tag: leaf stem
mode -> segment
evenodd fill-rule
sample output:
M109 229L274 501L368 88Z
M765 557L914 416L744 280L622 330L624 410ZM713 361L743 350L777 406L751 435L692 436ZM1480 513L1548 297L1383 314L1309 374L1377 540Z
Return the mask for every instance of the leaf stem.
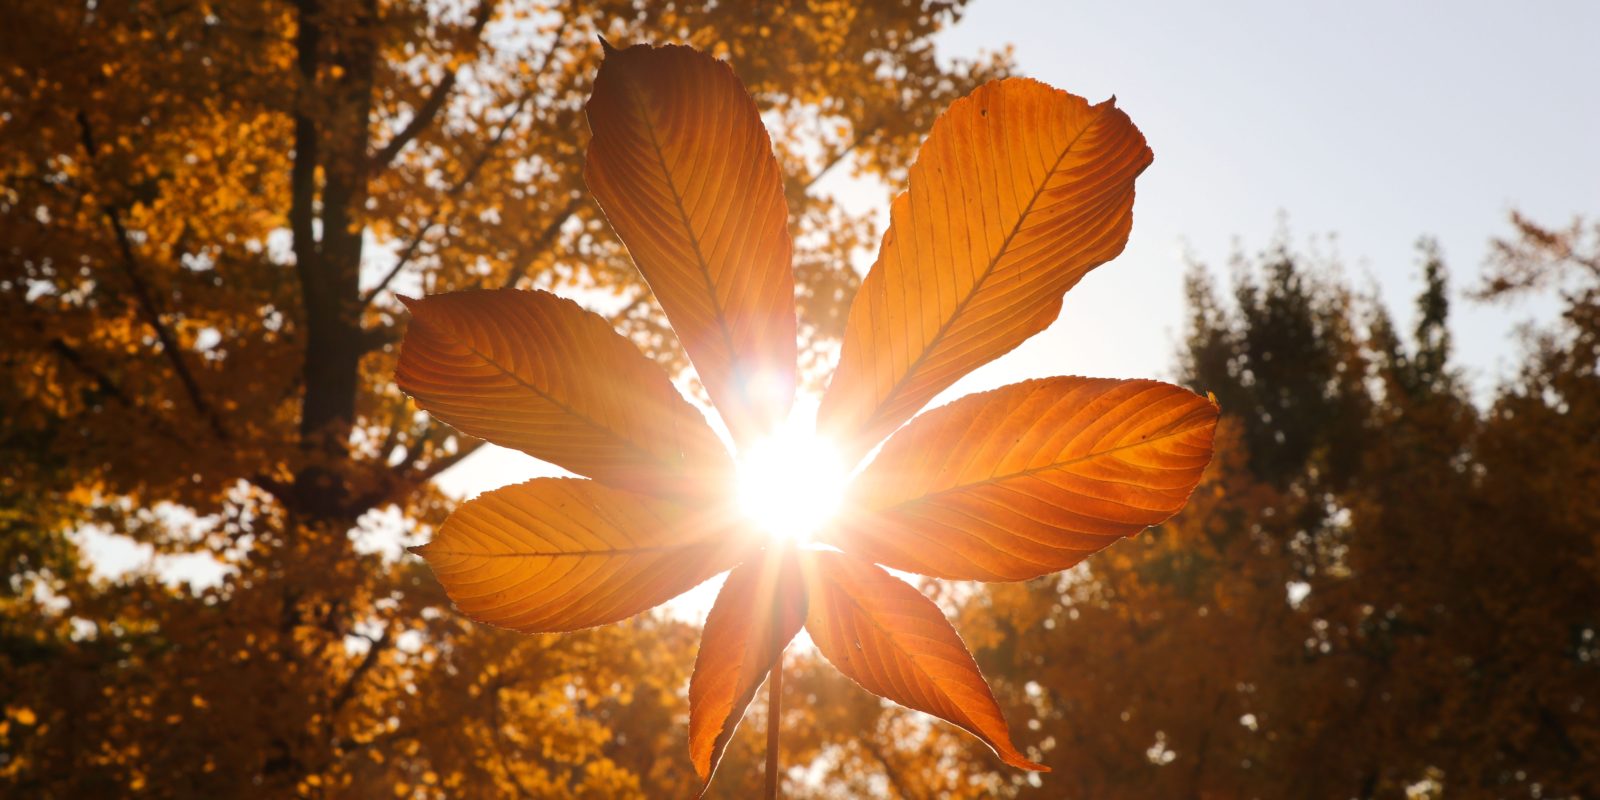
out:
M767 736L764 797L770 800L778 799L778 760L781 708L782 656L771 670L768 681Z

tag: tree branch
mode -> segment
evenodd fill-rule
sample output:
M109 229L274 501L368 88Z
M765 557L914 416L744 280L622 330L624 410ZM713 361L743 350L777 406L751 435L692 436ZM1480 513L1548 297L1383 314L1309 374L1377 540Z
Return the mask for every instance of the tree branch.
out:
M419 483L428 481L468 457L485 444L485 440L477 440L459 447L455 453L432 461L424 468L416 473L417 478Z
M370 645L362 659L336 692L331 703L330 724L334 716L354 697L357 686L365 675L375 666L381 655L391 643L391 628L386 626L378 638L374 640L369 638Z
M131 413L141 418L144 425L162 437L182 447L193 447L192 437L186 437L171 428L161 416L150 413L146 407L134 401L120 385L101 369L88 362L81 353L58 336L50 336L37 320L30 320L31 326L40 337L46 338L49 348L75 369L92 380L97 390L108 395ZM249 477L249 482L278 498L283 498L286 485L264 473Z
M646 302L650 295L649 290L645 289L637 294L634 298L608 318L608 321L615 327L626 321L628 314L642 305Z
M582 200L580 196L574 195L546 226L535 241L527 261L521 269L513 270L509 272L503 288L513 288L518 280L526 275L533 261L544 255L555 243L565 222L575 213Z
M205 399L197 381L184 360L176 338L165 324L154 298L140 273L140 266L129 236L116 207L108 202L100 207L113 231L121 258L123 268L132 289L136 303L156 335L164 356L179 379L191 404L206 420L213 433L219 440L226 441L230 438L209 403ZM76 114L82 145L90 162L95 160L97 149L91 126L86 114L80 109Z
M154 431L173 442L186 446L193 443L168 427L160 417L142 413L145 409L136 403L105 373L85 360L82 355L59 337L51 337L48 341L51 350L77 370L91 379L99 391L109 395L120 404L132 412L148 418L147 422ZM35 322L35 328L39 331L39 326Z
M903 798L912 797L907 791L899 771L888 758L886 753L879 747L871 737L861 737L856 743L877 761L884 771L886 780L896 797Z
M385 168L423 131L431 125L445 105L458 80L459 69L450 69L433 89L408 122L385 146L369 158L369 172L378 172ZM492 4L486 1L479 3L475 11L475 20L471 29L474 49L481 40L481 34L493 12Z
M554 33L551 43L542 55L540 64L531 81L531 88L521 94L508 115L497 128L489 141L461 176L444 193L445 198L452 198L460 194L475 178L497 148L537 91L540 82L556 48L562 40L568 24L568 17L563 15L561 24ZM423 240L439 223L435 212L426 218L421 228L402 250L396 262L377 284L361 298L359 308L364 309L371 304L412 261Z
M314 231L315 175L318 158L318 132L308 108L318 66L319 29L312 18L316 11L316 0L299 0L296 41L299 82L295 99L293 157L291 168L291 203L289 216L296 267L302 286L302 295L310 295L310 285L315 281L315 263L318 249Z
M817 182L865 142L867 138L877 131L878 123L875 121L868 125L857 129L856 135L848 145L833 155L831 159L820 167L800 188L801 195L808 194Z
M414 442L407 446L406 456L393 467L386 467L387 457L382 457L379 463L380 475L385 479L380 487L356 500L354 504L363 509L380 507L388 503L402 503L412 493L442 472L459 463L486 443L482 440L476 440L462 445L455 453L430 461L426 467L416 471L413 466L422 449L423 440L428 436L426 429Z
M339 741L336 745L340 753L347 755L363 751L388 742L411 740L416 739L416 734L408 731L403 731L397 728L377 735L365 741L350 743Z

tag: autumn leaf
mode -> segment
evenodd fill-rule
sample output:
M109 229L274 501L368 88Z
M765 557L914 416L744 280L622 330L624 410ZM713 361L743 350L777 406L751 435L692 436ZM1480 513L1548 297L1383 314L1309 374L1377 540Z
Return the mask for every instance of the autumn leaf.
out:
M745 710L769 672L780 663L784 649L805 623L808 601L798 555L792 547L767 551L766 557L749 561L731 571L708 615L689 690L691 708L689 730L691 760L701 780L708 783L723 752Z
M870 563L827 551L816 551L807 577L812 600L805 626L816 646L835 667L873 693L956 724L986 742L1006 764L1024 769L1048 772L1048 768L1028 759L1014 747L1001 711L968 650L935 603L908 584Z
M1218 410L1211 402L1177 386L1144 380L1117 381L1062 377L1030 381L967 397L922 415L895 435L853 485L852 512L844 515L824 539L857 556L894 568L943 578L969 580L1025 580L1067 568L1121 538L1166 520L1183 507L1209 460Z
M1217 407L1183 388L1154 382L1049 377L967 397L897 428L961 375L1010 349L1054 320L1064 294L1090 269L1120 253L1129 233L1134 178L1150 163L1150 151L1126 114L1031 81L1005 80L983 86L939 118L895 206L880 256L852 306L841 362L818 413L819 439L787 439L794 370L794 300L782 192L770 146L753 104L728 66L687 48L639 46L608 51L587 110L593 130L587 173L591 188L666 312L739 450L740 474L697 412L673 392L665 375L593 315L543 292L471 293L415 301L397 378L419 404L462 430L558 463L595 481L531 481L465 503L421 552L464 614L528 632L568 630L626 617L731 568L707 620L690 685L690 758L700 780L709 781L745 710L803 623L828 661L869 691L952 723L982 740L1012 767L1046 770L1015 747L1000 707L962 641L932 601L879 565L950 578L1018 581L1057 571L1181 509L1210 459ZM851 463L893 432L880 454L847 491L837 514L822 487L844 483ZM797 498L799 503L763 507L771 498Z
M555 294L535 291L500 290L456 293L404 301L413 314L396 371L396 382L423 408L460 431L512 448L608 484L652 493L699 493L714 476L728 474L732 461L699 412L679 395L664 372L602 318Z
M538 479L483 494L449 517L432 541L413 550L427 559L459 610L479 621L528 633L569 631L615 622L661 604L733 565L740 554L736 542L686 509L666 501L577 479Z
M1049 325L1059 312L1062 295L1090 270L1121 253L1131 229L1134 180L1152 161L1152 153L1129 118L1110 101L1097 105L1029 79L1009 79L985 84L939 117L910 172L907 190L895 199L879 257L863 282L851 308L838 365L819 410L819 429L837 439L850 456L858 456L906 421L938 393L975 368L1007 352Z
M729 66L683 46L632 47L619 51L609 49L586 110L593 133L585 174L589 187L656 296L722 416L739 441L748 442L769 431L788 415L795 385L796 327L787 209L777 163L756 107Z

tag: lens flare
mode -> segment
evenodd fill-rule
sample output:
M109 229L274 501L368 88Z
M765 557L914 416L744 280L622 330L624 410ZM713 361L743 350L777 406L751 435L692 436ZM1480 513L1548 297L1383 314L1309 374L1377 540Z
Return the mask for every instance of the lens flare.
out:
M810 431L791 425L749 448L740 461L737 494L740 510L758 529L775 539L805 542L820 530L839 510L848 478L844 464L831 444Z

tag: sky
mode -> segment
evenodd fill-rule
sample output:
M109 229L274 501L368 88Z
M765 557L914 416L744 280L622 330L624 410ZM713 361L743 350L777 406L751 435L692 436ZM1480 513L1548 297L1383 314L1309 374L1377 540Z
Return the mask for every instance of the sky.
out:
M1067 297L1060 318L1049 330L950 388L935 404L1018 380L1049 375L1170 378L1183 321L1182 276L1193 259L1216 268L1224 285L1231 254L1264 250L1286 226L1293 243L1338 255L1356 287L1376 289L1403 325L1421 281L1414 246L1420 235L1436 236L1453 271L1456 353L1481 394L1510 369L1518 352L1517 323L1551 317L1551 303L1487 307L1460 298L1481 268L1490 237L1508 232L1507 214L1515 208L1546 224L1564 224L1575 214L1600 215L1600 50L1591 40L1600 27L1600 2L1356 2L1315 4L1272 2L1181 3L972 0L964 20L938 36L941 54L964 58L1011 44L1019 72L1096 101L1115 95L1156 151L1155 163L1138 181L1133 232L1123 255L1087 276ZM560 470L513 451L487 447L440 477L445 491L463 497ZM856 213L883 215L892 187L849 179L842 171L827 182ZM96 560L107 566L153 561L147 551ZM156 563L186 578L216 567Z
M966 55L1001 42L1012 43L1020 72L1096 101L1112 95L1143 130L1157 157L1139 181L1133 233L1124 255L1095 272L1068 296L1060 323L1016 355L1003 379L1063 370L1122 377L1168 372L1183 317L1181 294L1185 253L1222 270L1236 246L1252 254L1270 245L1284 218L1297 244L1314 237L1340 255L1357 287L1376 287L1398 318L1408 319L1421 276L1413 245L1422 234L1438 237L1459 290L1480 272L1489 237L1508 231L1507 214L1514 207L1546 223L1565 224L1574 213L1600 213L1600 52L1592 38L1600 28L1600 3L1364 2L1089 3L974 0L964 21L941 37L941 50ZM1499 374L1515 355L1514 321L1548 313L1548 307L1497 309L1463 301L1455 304L1458 353L1480 380Z

